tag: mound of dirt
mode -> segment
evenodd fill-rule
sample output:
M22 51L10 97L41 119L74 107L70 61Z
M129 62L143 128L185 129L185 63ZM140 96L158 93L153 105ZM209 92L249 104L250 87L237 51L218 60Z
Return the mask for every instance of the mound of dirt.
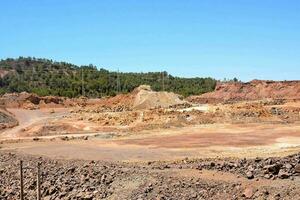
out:
M177 105L185 103L184 101L180 99L180 96L174 93L166 92L156 92L151 90L150 86L145 85L141 85L132 92L135 96L133 104L133 108L138 110L145 109L149 109L158 107L165 108L175 105Z
M50 136L55 135L70 134L75 132L76 133L80 132L81 130L76 128L70 124L66 124L48 123L50 124L46 124L38 126L34 126L27 129L22 133L22 136L31 136L29 137L38 136Z
M134 98L132 94L120 94L113 97L106 97L99 100L101 101L97 102L97 109L96 107L97 112L109 111L114 112L118 112L132 110L132 103Z
M202 95L198 96L191 96L186 100L196 103L217 103L229 101L237 101L252 100L275 99L300 99L300 81L271 81L253 80L253 81L245 83L236 82L232 83L218 83L216 87L214 92L206 93Z
M180 99L180 96L174 93L166 92L156 92L152 90L150 86L146 85L141 85L133 90L131 93L125 94L120 94L116 96L112 97L103 98L98 101L96 110L100 112L107 111L117 112L126 111L137 110L157 108L165 108L178 105L186 104L186 102Z
M11 128L19 124L18 123L18 122L13 115L4 109L0 109L0 130L6 129L7 128Z

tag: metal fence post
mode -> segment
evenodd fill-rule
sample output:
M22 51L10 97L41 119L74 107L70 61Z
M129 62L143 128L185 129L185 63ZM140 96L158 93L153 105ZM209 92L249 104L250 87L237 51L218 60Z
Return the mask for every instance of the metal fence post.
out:
M41 200L41 194L40 179L40 162L38 162L37 167L37 200Z
M24 200L23 185L23 162L24 161L20 160L20 200Z

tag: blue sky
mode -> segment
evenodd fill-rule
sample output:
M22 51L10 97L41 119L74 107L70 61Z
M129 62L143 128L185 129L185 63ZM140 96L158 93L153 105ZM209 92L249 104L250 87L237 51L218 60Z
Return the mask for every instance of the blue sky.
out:
M285 80L300 79L300 1L296 0L184 0L87 0L0 0L0 58L24 56L31 56L69 62L80 65L85 64L92 64L112 70L141 72L165 70L174 75L188 77L205 77L209 76L219 79L236 77L245 81L253 79L264 79Z

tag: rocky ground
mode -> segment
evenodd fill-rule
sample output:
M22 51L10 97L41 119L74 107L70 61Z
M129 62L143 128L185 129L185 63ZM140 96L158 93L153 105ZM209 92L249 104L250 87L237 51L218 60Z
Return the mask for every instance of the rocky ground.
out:
M300 199L300 153L283 158L249 159L225 159L192 160L187 158L179 161L167 162L128 163L95 161L63 160L58 160L18 154L1 150L0 155L0 199L18 199L20 186L19 177L19 162L23 159L24 171L25 199L34 199L36 188L36 165L41 162L42 181L42 199L52 200L57 199L166 199Z
M0 131L5 129L7 128L11 128L17 125L18 125L18 121L15 119L13 115L12 115L4 109L2 108L0 108Z

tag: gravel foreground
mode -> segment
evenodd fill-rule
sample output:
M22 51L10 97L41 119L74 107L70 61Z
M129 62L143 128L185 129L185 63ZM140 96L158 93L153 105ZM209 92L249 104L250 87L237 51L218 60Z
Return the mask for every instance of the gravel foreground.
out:
M82 199L86 200L99 199L134 199L138 200L147 199L163 200L164 199L300 199L300 153L282 158L250 159L208 159L202 160L186 159L174 162L162 162L158 161L143 163L129 163L113 162L48 159L49 158L17 154L13 152L0 151L0 199L19 199L20 183L19 163L22 159L24 168L24 187L25 199L36 199L36 169L37 163L41 163L41 183L42 199L48 200L69 199Z

